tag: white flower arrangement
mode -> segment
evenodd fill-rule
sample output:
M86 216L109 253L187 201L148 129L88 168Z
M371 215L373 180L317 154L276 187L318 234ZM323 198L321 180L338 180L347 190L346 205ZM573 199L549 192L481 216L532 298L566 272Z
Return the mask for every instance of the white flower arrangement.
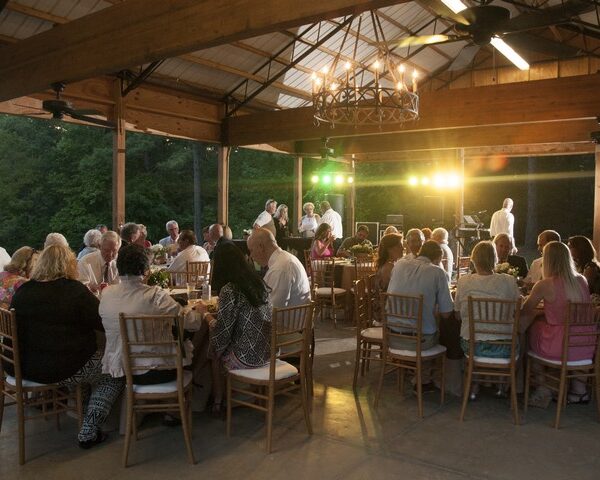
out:
M495 270L496 273L503 273L508 274L514 277L518 277L519 269L510 265L508 262L503 262L505 263L500 263L496 265Z

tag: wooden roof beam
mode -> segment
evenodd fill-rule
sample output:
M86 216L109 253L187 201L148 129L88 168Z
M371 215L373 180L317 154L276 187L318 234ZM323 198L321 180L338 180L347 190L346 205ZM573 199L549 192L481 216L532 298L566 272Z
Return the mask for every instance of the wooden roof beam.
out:
M210 0L170 2L141 0L129 0L7 46L0 47L0 101L43 90L50 84L57 81L71 82L117 71L198 50L302 25L324 19L333 18L404 2L409 0L315 0L238 0L234 2L215 2Z

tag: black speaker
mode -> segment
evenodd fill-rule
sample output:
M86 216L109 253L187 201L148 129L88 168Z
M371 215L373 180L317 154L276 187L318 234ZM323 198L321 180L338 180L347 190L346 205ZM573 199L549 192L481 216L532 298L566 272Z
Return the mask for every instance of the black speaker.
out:
M423 205L422 226L432 228L440 227L444 225L444 198L440 196L423 196Z

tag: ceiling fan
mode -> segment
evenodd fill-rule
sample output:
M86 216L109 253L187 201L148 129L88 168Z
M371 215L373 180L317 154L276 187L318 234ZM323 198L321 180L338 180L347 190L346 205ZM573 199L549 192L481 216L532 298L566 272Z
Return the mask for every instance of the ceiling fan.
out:
M42 108L37 110L42 110L44 112L28 114L26 115L46 115L46 113L51 113L53 119L61 120L66 116L82 121L93 124L111 128L115 127L115 123L97 118L91 115L102 115L102 112L90 109L75 109L70 102L61 98L61 93L65 88L65 84L61 82L51 84L52 89L55 93L57 98L42 101Z
M490 43L521 69L528 69L528 64L514 51L513 47L537 52L557 58L562 58L577 55L580 50L576 47L533 35L527 32L550 26L568 23L576 16L591 11L595 8L595 3L588 0L567 0L559 4L532 12L521 14L511 18L509 10L505 7L489 4L494 0L481 0L477 6L469 7L460 0L420 0L419 3L427 7L441 17L453 22L454 34L445 34L412 36L390 41L389 44L399 47L440 44L465 40L470 42L452 64L449 69L463 68L470 62L480 48Z

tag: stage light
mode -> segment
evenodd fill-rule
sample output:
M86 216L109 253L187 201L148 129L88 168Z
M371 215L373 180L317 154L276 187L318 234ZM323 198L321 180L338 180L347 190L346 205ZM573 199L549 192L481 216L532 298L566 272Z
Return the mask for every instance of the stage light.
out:
M352 184L354 182L354 178L351 176L347 178L347 182L350 184Z
M408 182L410 186L417 186L419 182L418 178L414 176L410 176Z
M338 184L338 185L343 183L344 181L344 177L340 175L337 175L335 178L335 183Z
M313 175L311 178L311 182L314 184L318 183L319 181L319 176L317 175Z
M433 178L433 185L437 188L441 188L445 187L446 183L446 181L445 183L446 178L439 174L435 174Z
M448 186L452 188L456 188L459 187L460 183L460 180L458 175L456 174L451 174L449 177L448 182Z
M422 177L421 180L421 185L426 186L428 186L430 183L430 179L427 177Z
M325 184L330 184L331 182L331 176L329 175L324 175L322 179L322 182Z

